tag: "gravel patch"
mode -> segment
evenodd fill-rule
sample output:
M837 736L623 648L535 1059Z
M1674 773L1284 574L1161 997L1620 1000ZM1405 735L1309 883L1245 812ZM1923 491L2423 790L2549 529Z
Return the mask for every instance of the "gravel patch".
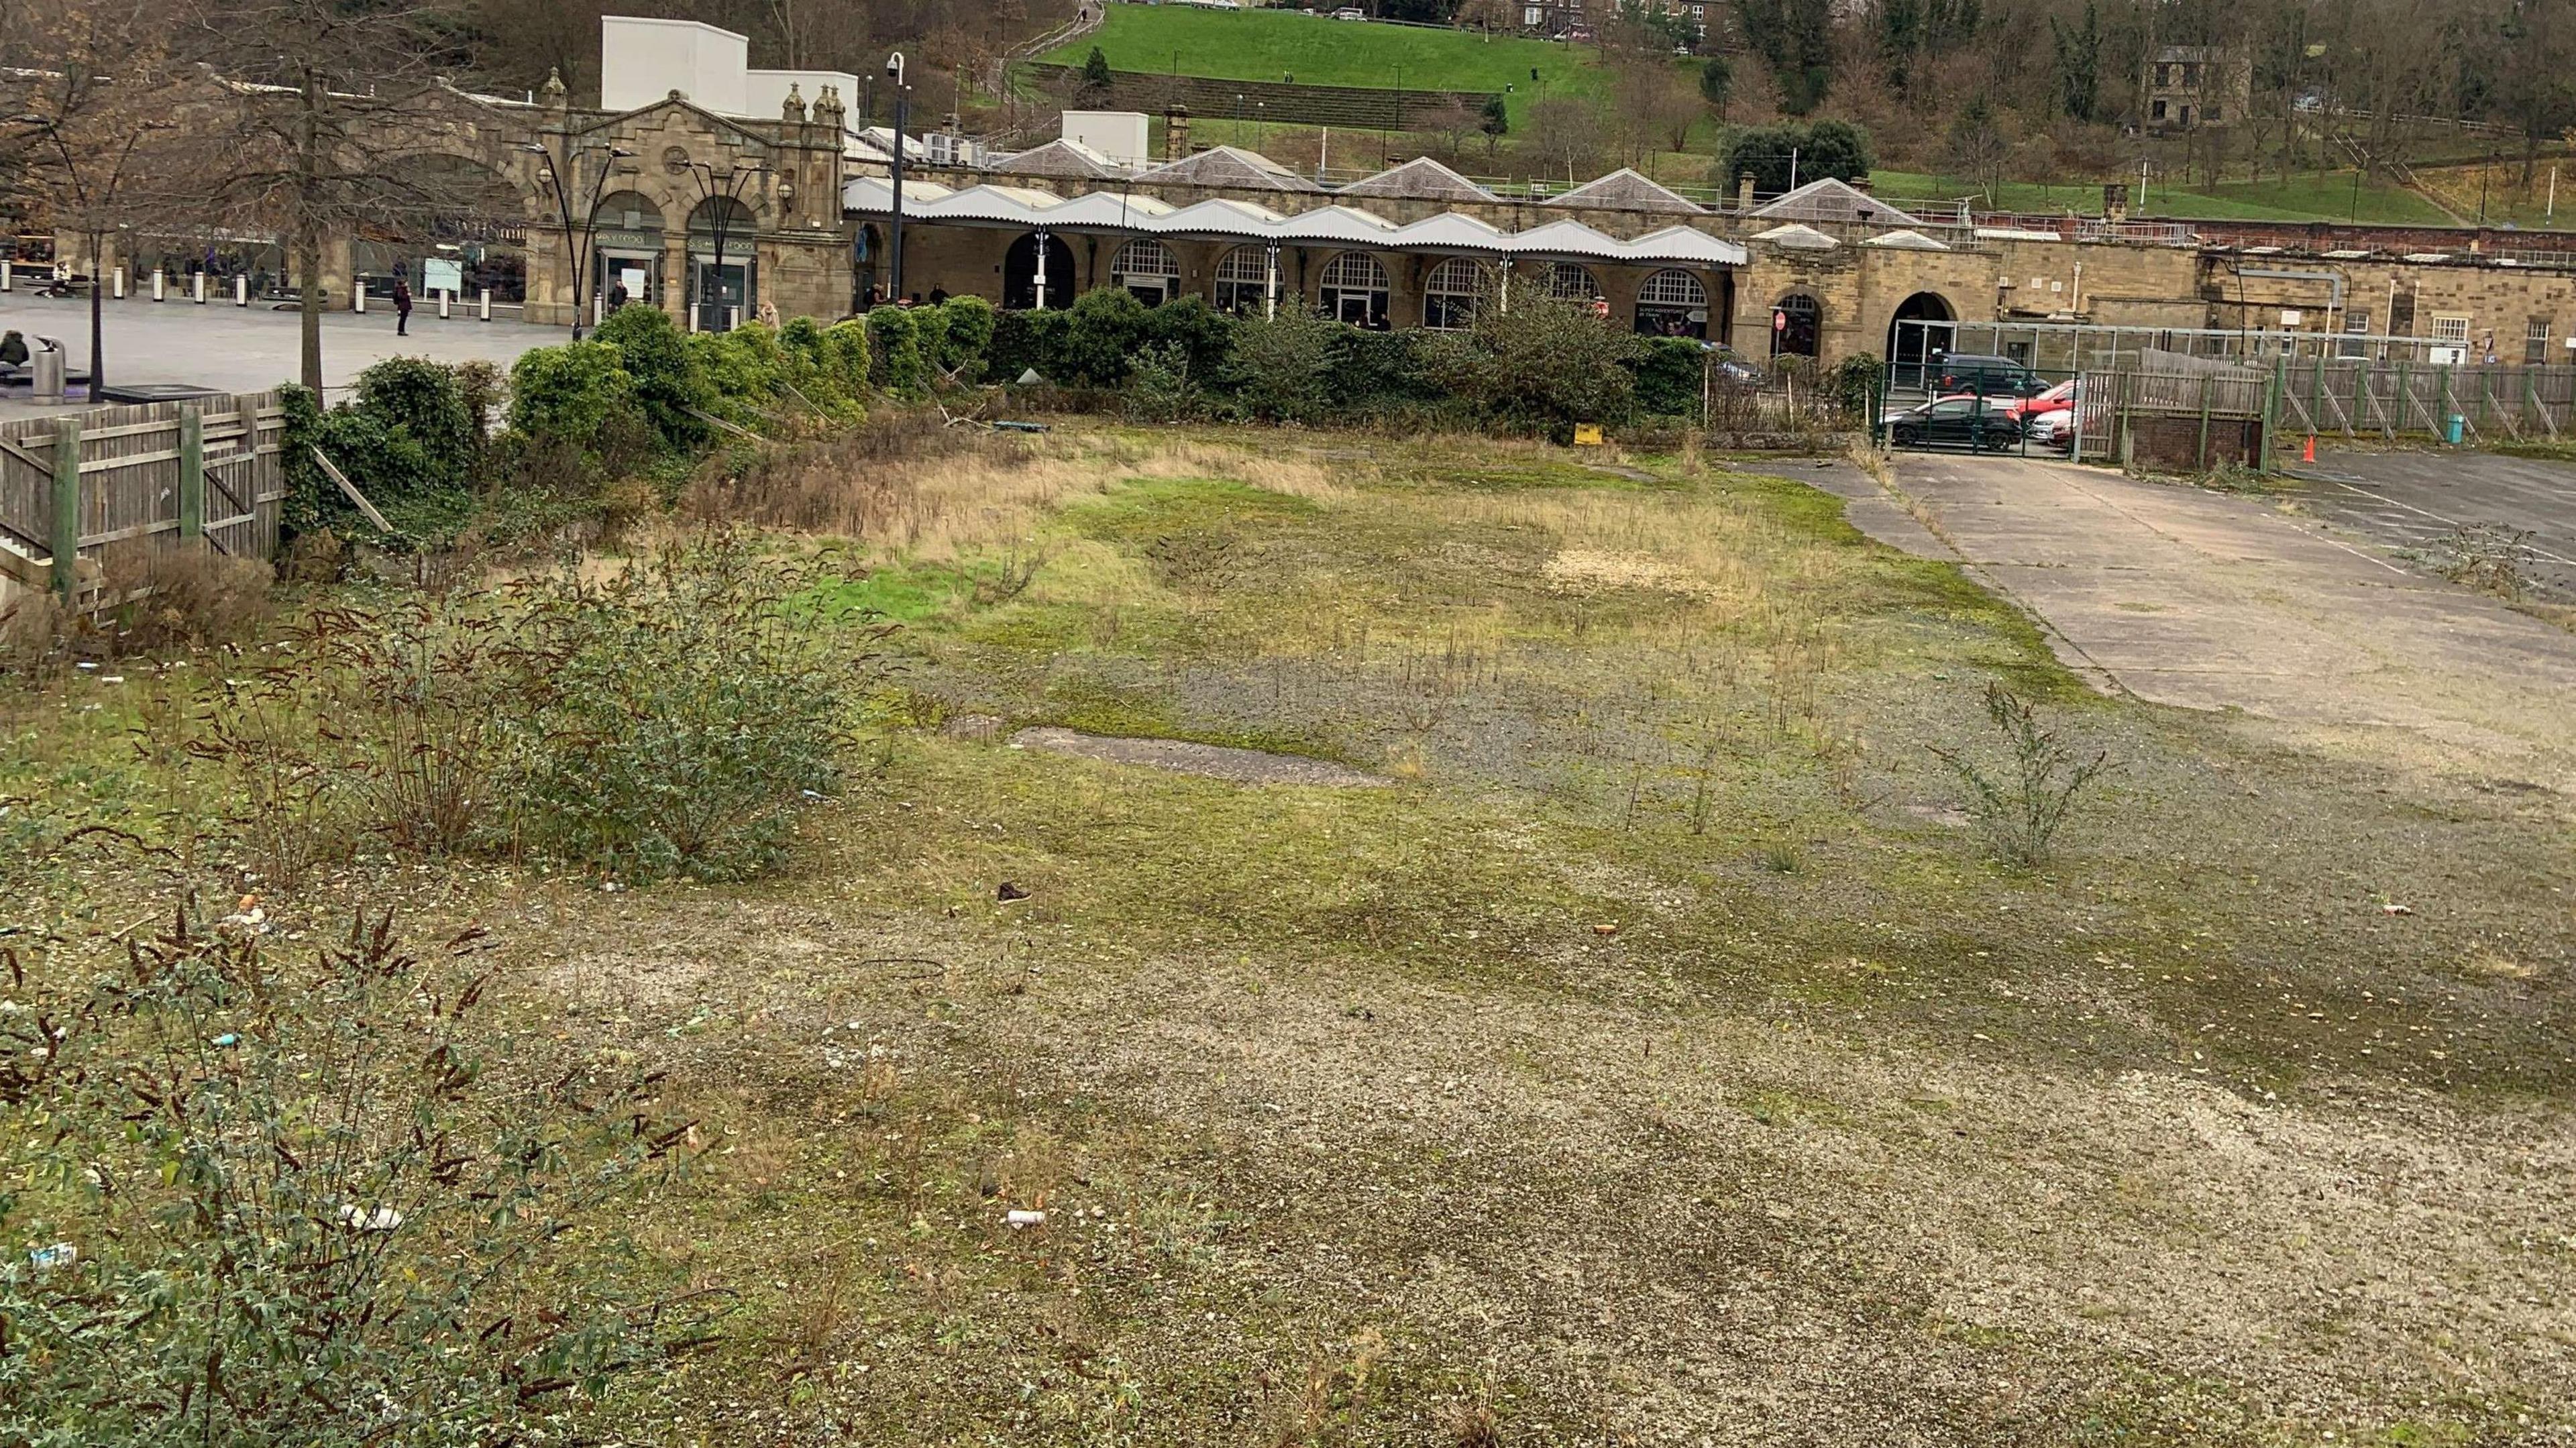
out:
M1290 784L1335 787L1386 787L1395 780L1311 758L1164 739L1098 736L1057 727L1023 729L1011 737L1011 745L1104 762L1133 765L1251 784Z

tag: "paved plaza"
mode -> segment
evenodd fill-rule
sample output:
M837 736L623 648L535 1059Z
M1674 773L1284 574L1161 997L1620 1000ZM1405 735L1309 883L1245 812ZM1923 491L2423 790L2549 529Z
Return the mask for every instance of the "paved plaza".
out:
M190 383L228 392L257 392L296 378L300 369L298 315L292 311L134 298L105 303L105 343L111 384ZM473 320L469 312L441 322L432 307L415 308L408 336L396 336L394 314L373 304L365 315L343 310L324 314L323 353L326 386L337 400L365 366L392 356L415 356L448 363L487 358L505 366L532 347L567 341L569 329ZM0 297L0 328L59 339L69 348L71 368L84 369L89 363L89 305L86 299L47 299L20 291ZM23 386L0 389L0 418L36 413Z

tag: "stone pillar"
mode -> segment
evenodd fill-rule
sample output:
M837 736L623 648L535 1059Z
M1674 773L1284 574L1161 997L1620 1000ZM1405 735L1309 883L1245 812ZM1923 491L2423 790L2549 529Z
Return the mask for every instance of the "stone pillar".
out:
M1747 171L1739 173L1737 180L1737 210L1748 215L1754 208L1755 200L1755 179L1753 173Z
M2104 214L2107 220L2115 224L2123 223L2128 219L2129 187L2124 181L2103 184L2103 198Z
M1189 145L1190 114L1185 104L1175 100L1166 112L1167 129L1164 158L1167 162L1179 160L1190 154Z

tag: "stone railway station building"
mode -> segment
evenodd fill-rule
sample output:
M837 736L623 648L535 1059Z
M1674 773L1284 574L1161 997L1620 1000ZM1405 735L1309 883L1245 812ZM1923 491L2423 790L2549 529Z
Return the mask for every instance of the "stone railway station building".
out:
M2490 231L2127 221L1914 215L1836 179L1780 197L1705 207L1628 170L1546 196L1502 195L1425 158L1331 188L1249 151L1190 146L1187 115L1173 115L1161 161L1121 165L1071 139L992 159L943 136L907 136L903 292L982 295L1005 307L1063 306L1090 288L1120 285L1153 302L1189 294L1244 312L1300 303L1369 327L1461 326L1473 307L1530 287L1593 301L1614 324L1723 342L1750 359L1795 352L1827 364L1864 352L1901 362L1946 322L2293 333L2336 355L2525 363L2576 362L2576 237ZM699 24L611 18L603 24L606 110L571 107L559 85L520 101L441 89L418 111L415 165L460 176L476 198L436 225L329 239L321 276L332 304L405 274L417 295L443 281L471 308L479 290L441 257L511 253L509 296L529 322L561 324L602 307L611 286L694 327L721 328L773 308L779 317L846 317L889 281L892 133L852 119L852 75L748 69L742 37ZM167 270L219 269L212 229L158 244L138 233L109 264ZM64 234L56 252L81 266L78 237Z

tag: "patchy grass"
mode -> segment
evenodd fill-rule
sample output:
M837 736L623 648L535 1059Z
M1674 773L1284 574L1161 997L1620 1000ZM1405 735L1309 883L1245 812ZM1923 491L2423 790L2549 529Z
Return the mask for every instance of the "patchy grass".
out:
M2498 1443L2566 1429L2575 1392L2552 1311L2576 1283L2569 1140L2568 815L2547 792L2477 791L2286 753L2249 729L2093 697L2058 666L2034 626L1956 570L1869 544L1824 493L1746 466L1629 457L1606 473L1545 448L1460 441L1067 428L1008 466L918 470L917 487L875 491L849 598L901 621L903 720L995 719L1309 753L1396 775L1397 789L1257 788L1015 749L999 738L886 726L847 799L816 809L788 873L758 884L606 893L589 881L367 861L276 906L282 930L320 929L360 883L499 933L508 1010L531 1050L650 1063L696 1108L708 1146L695 1179L578 1246L737 1304L716 1347L600 1407L594 1431L627 1442L1424 1444L1491 1415L1504 1443L1596 1441ZM163 709L131 686L72 678L0 696L0 789L162 830L202 817L185 765L132 745ZM2043 872L1989 867L1931 745L1984 749L1981 691L1999 678L2125 767L2080 804ZM20 899L48 929L112 931L171 880L241 887L216 830L183 866L91 851L53 857ZM846 514L819 468L794 476L795 507Z

